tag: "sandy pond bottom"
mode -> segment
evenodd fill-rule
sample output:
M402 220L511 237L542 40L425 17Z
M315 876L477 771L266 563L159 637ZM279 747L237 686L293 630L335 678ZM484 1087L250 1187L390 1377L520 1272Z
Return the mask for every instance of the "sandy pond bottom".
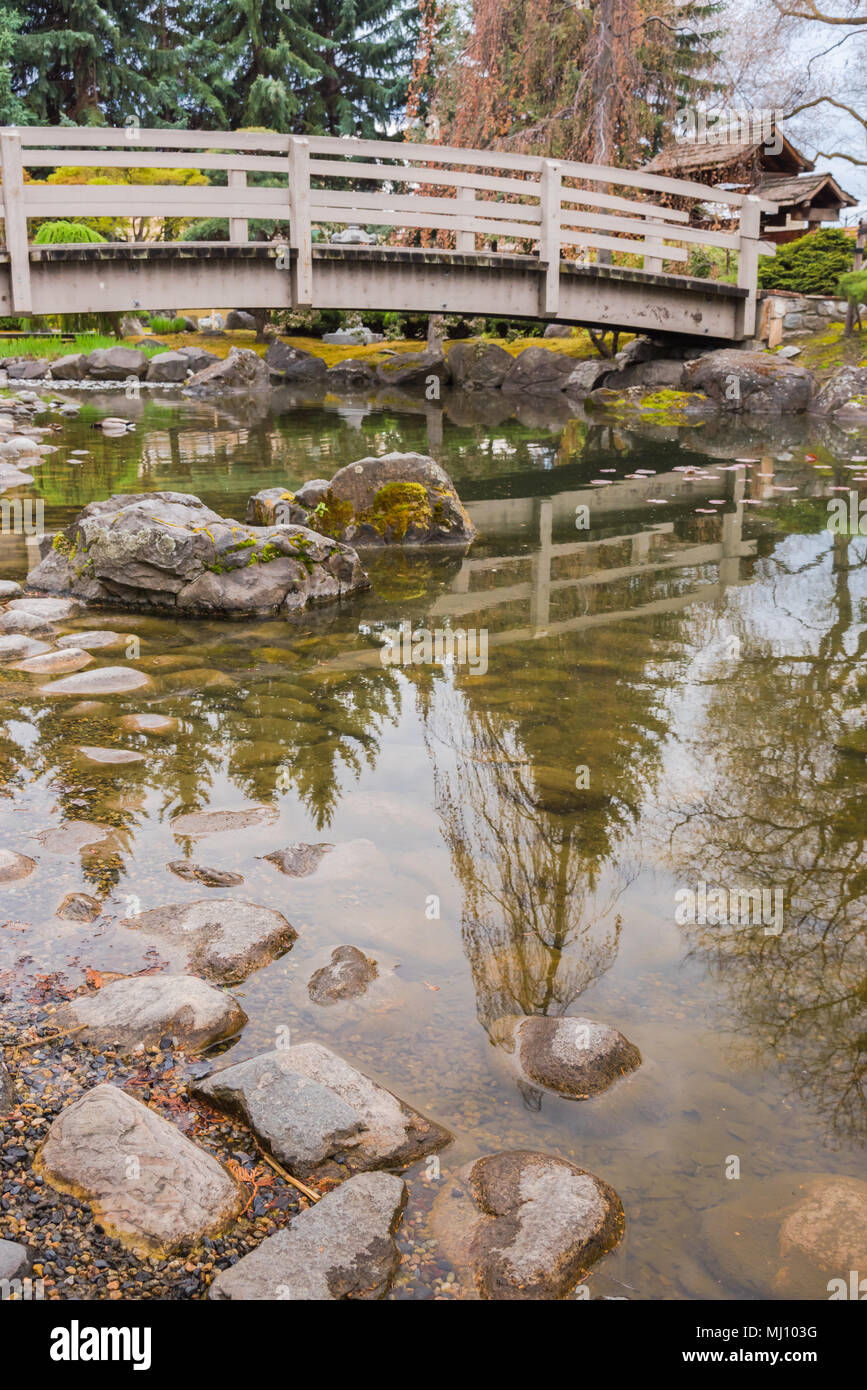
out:
M130 664L152 677L148 690L84 701L39 695L39 681L7 669L0 674L1 844L38 861L30 878L0 888L0 988L13 1000L49 973L75 988L88 970L129 972L172 957L119 920L160 904L230 896L281 910L299 933L292 950L233 989L249 1017L232 1060L273 1047L281 1036L322 1041L456 1134L439 1163L410 1170L404 1265L391 1297L429 1297L448 1277L425 1223L437 1186L477 1154L515 1147L550 1150L599 1175L617 1190L627 1215L626 1237L587 1278L592 1297L716 1299L757 1292L736 1247L713 1250L700 1235L703 1212L728 1200L761 1206L764 1180L809 1172L863 1175L865 666L867 542L826 531L828 488L846 484L858 446L822 453L806 435L702 448L696 431L608 432L580 423L526 424L448 426L434 446L481 527L471 558L376 556L370 594L299 621L219 624L91 612L61 626L131 633L136 656L96 651L93 665ZM231 515L256 488L330 473L347 460L394 447L427 448L423 418L381 412L295 411L250 425L164 400L146 404L135 434L107 442L80 417L37 478L49 528L66 522L89 497L166 487L193 491ZM575 1104L518 1084L490 1035L504 1013L582 1013L618 1027L642 1050L642 1068L602 1096ZM402 622L432 630L449 624L487 632L487 668L382 665L381 631ZM783 931L678 923L678 893L702 884L782 890ZM307 980L345 942L377 958L380 976L360 999L325 1008L310 1001ZM291 880L262 857L294 841L348 846L338 869ZM273 808L268 821L191 840L171 827L180 814L253 805ZM181 857L244 875L230 891L182 881L165 867ZM39 833L81 819L111 829L92 846L42 845ZM97 895L103 915L93 924L58 921L56 907L73 890ZM146 711L178 721L167 733L132 733L123 718ZM115 765L93 762L81 746L142 751L144 761ZM3 577L22 577L23 543L4 536ZM591 529L575 530L575 507L590 498ZM623 506L599 501L606 484L619 489ZM823 1279L799 1294L827 1298ZM103 401L104 413L125 414L118 398Z

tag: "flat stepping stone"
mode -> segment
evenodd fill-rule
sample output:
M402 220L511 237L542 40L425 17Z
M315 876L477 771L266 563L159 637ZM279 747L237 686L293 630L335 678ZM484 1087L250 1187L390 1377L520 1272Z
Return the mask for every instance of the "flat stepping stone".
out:
M28 636L24 634L7 634L0 637L0 665L39 655L51 651L51 644Z
M378 970L376 961L366 956L356 946L344 945L333 950L329 964L316 971L308 983L308 993L312 1001L324 1005L329 1005L344 999L355 997L366 992L369 983L378 977Z
M29 877L36 867L36 861L22 854L0 847L0 884L5 884L17 881Z
M102 695L128 692L152 685L152 681L145 673L132 668L117 666L107 666L68 676L41 688L40 693L50 695Z
M52 853L66 855L75 853L84 847L97 844L108 838L111 833L110 828L83 820L74 820L57 827L52 827L38 833L34 837L44 849Z
M125 715L119 721L120 726L128 731L154 735L161 735L173 732L179 727L179 721L174 717L151 713Z
M512 1054L517 1069L524 1080L573 1099L585 1099L602 1092L641 1063L640 1051L617 1030L586 1018L576 1017L553 1018L541 1016L520 1017L512 1016L499 1020L492 1031L492 1038Z
M11 601L7 607L12 611L24 611L32 613L49 621L59 621L72 615L78 610L80 605L77 600L64 598L48 597L25 596Z
M183 1049L198 1049L237 1034L246 1022L246 1014L234 998L193 975L164 973L112 981L94 993L78 996L61 1007L54 1016L60 1028L86 1025L76 1040L98 1048L117 1047L127 1054L139 1049L158 1045L168 1035Z
M121 922L122 926L147 933L184 949L189 970L217 983L234 983L245 979L252 970L268 963L289 949L297 937L295 930L280 912L251 903L228 899L204 899L185 904L172 904L151 909Z
M97 746L81 745L77 749L88 761L102 765L122 765L144 761L145 755L135 751L101 747Z
M210 887L224 887L240 885L244 882L243 875L229 871L211 868L186 861L173 861L168 863L166 867L177 876L188 881L199 882Z
M618 1195L607 1183L560 1157L533 1151L505 1151L476 1160L447 1181L433 1208L433 1228L447 1258L468 1277L483 1300L547 1300L563 1298L573 1289L593 1264L620 1241L626 1223Z
M178 816L171 823L172 830L179 835L191 838L196 838L225 831L237 831L251 827L272 823L280 816L275 807L255 804L235 810L214 810L194 812Z
M97 919L102 913L102 905L99 899L85 893L69 893L64 898L56 912L57 917L66 920L91 922Z
M128 640L128 635L105 630L95 630L68 634L57 639L56 645L60 648L73 647L89 651L124 646Z
M246 1198L240 1186L220 1164L167 1121L114 1085L100 1084L64 1109L53 1123L32 1167L59 1191L84 1199L91 1206L96 1223L138 1254L163 1256L191 1247L228 1229L242 1212Z
M93 659L89 654L71 646L63 651L51 651L29 657L14 664L13 669L36 675L46 675L79 670L91 663Z
M196 1093L248 1124L265 1148L294 1174L306 1178L348 1170L352 1173L382 1168L402 1168L449 1143L452 1137L448 1131L416 1111L326 1047L314 1042L267 1052L212 1075L196 1087Z
M20 584L14 581L6 580L0 580L0 602L4 602L10 599L20 596L22 592L22 588Z
M292 1225L265 1239L256 1249L216 1276L208 1292L211 1300L294 1300L302 1301L371 1300L383 1298L391 1286L401 1257L394 1237L406 1206L407 1194L403 1180L386 1173L366 1173L349 1179L292 1220Z
M0 616L0 632L8 634L23 634L43 636L53 636L56 631L54 624L45 617L26 610L8 610Z

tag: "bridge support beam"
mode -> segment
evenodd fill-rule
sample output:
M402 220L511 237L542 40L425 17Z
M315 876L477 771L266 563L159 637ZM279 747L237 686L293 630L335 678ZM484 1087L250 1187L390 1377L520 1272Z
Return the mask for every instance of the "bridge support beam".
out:
M756 329L758 257L761 249L761 200L754 195L747 195L740 209L740 243L738 253L738 286L747 290L747 297L742 301L739 323L739 337L744 338L754 337Z
M33 312L26 214L24 209L21 136L9 130L4 130L0 136L0 167L2 171L2 188L6 246L9 256L10 270L11 308L14 313L29 315Z

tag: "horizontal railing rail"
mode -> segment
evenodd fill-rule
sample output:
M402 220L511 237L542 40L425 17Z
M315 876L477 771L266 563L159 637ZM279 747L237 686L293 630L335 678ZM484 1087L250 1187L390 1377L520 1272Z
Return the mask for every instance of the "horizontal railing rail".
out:
M74 217L227 219L231 242L247 242L251 217L289 225L294 305L313 305L313 228L364 225L394 234L402 245L408 233L421 232L426 243L457 252L500 251L537 256L541 272L539 315L557 316L562 259L610 258L615 252L633 258L632 268L660 274L665 264L683 265L696 245L738 253L738 285L747 292L744 314L745 336L754 326L758 254L775 252L760 236L761 213L777 211L774 203L730 190L649 173L506 152L350 138L281 135L273 132L219 132L123 128L1 128L2 208L15 312L28 313L31 303L28 219ZM103 182L49 183L39 180L39 171L64 169L175 172L224 176L226 182ZM726 224L694 226L694 207L702 207L702 220ZM270 175L271 184L250 183L248 175Z

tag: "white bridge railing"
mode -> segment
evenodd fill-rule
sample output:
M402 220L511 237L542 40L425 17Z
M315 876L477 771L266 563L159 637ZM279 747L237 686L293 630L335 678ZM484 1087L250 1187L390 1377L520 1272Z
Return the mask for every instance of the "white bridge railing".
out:
M228 218L230 241L246 242L250 218L289 221L289 244L296 249L295 300L300 307L313 302L312 228L318 224L355 224L449 235L450 248L462 253L489 249L505 240L509 250L534 248L546 270L539 303L541 315L557 315L561 256L565 247L577 258L592 250L640 257L642 270L660 272L664 263L684 263L695 245L738 253L738 283L755 301L758 254L774 254L774 246L760 240L760 213L776 211L776 204L728 190L642 172L501 152L349 138L303 137L264 132L213 132L75 127L29 128L1 128L2 206L15 312L28 313L31 305L28 218ZM38 172L66 167L86 170L187 170L226 178L219 184L99 183L43 184ZM691 225L690 210L697 205L717 207L729 230ZM250 174L271 175L271 187L248 183Z

